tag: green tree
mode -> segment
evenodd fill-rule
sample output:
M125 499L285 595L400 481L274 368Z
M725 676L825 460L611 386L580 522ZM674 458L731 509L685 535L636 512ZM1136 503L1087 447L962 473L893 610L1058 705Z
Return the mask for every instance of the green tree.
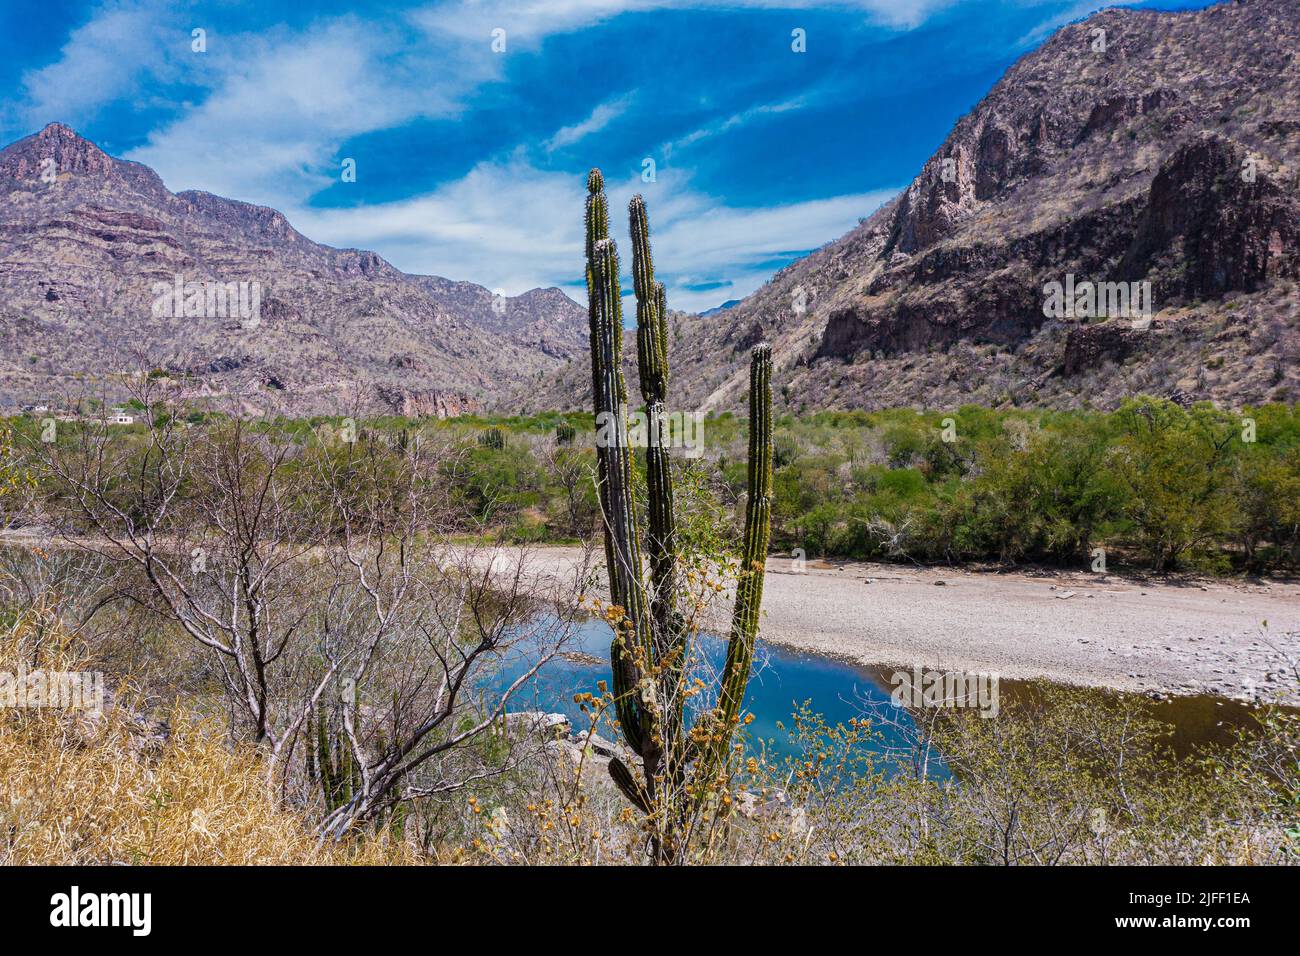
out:
M1124 513L1136 533L1137 541L1157 572L1173 568L1192 555L1197 555L1210 545L1224 540L1237 524L1237 508L1231 465L1239 440L1239 426L1229 415L1203 403L1186 410L1167 400L1144 398L1127 402L1117 414L1120 435L1111 460L1124 497Z

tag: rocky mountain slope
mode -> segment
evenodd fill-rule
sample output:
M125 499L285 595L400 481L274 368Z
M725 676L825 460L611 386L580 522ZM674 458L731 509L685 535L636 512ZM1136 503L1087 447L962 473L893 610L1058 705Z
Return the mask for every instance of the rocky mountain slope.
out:
M498 299L480 285L402 273L372 252L324 247L297 233L280 212L200 192L170 193L152 169L113 158L63 125L54 124L0 151L0 404L58 404L113 388L121 373L160 367L188 396L240 412L453 414L482 407L516 384L554 370L585 348L586 312L557 289L536 289L517 297ZM164 291L183 282L179 305ZM217 282L232 293L225 303L214 293Z
M749 346L763 339L773 342L782 402L787 408L951 407L964 403L1111 406L1140 391L1187 401L1205 398L1229 405L1300 397L1300 0L1242 0L1189 13L1110 9L1062 29L1017 62L952 132L902 194L845 236L793 264L740 304L708 317L676 315L672 348L674 401L686 407L742 408ZM1149 325L1139 316L1048 317L1045 286L1072 276L1080 283L1150 282L1153 318ZM584 407L591 386L581 357L548 387L514 395L516 407Z

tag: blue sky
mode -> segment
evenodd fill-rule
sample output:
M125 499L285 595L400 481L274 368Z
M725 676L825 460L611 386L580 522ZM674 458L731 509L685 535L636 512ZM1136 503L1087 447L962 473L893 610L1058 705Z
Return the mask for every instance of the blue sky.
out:
M112 153L152 165L172 190L199 189L282 209L298 229L319 242L373 249L403 270L471 280L512 295L538 285L558 285L580 298L582 197L587 168L602 166L618 209L638 190L648 202L659 270L673 307L697 311L749 293L789 261L844 233L898 191L1011 63L1058 27L1102 5L1074 0L740 0L683 4L672 0L452 0L438 3L272 0L257 2L5 2L0 13L0 138L7 143L54 121L67 123ZM345 158L356 160L356 182L341 181ZM206 30L206 52L193 51L193 30ZM806 35L806 53L791 49L796 28ZM1202 3L1159 0L1142 6L1187 7ZM655 162L654 182L642 181L647 157ZM493 50L494 30L504 30L505 51ZM626 221L620 215L616 237L625 246Z

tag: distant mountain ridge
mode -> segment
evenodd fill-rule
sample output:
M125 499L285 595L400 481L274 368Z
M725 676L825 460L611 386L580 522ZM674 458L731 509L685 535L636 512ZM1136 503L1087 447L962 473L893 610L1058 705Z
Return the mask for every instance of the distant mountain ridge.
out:
M732 299L724 302L717 306L698 313L701 316L711 316L725 311L739 304L741 300Z
M506 299L472 283L402 273L373 252L320 245L302 235L276 210L196 191L171 193L151 168L111 157L69 128L56 122L0 152L0 403L49 403L95 390L143 364L164 369L184 396L238 412L456 414L483 408L513 387L551 371L583 350L586 334L586 312L558 289L537 289ZM256 320L216 308L181 317L155 314L156 289L173 284L178 276L186 283L256 283L261 296Z
M773 343L778 405L788 408L954 407L963 404L1115 407L1126 395L1146 392L1185 402L1206 398L1231 406L1300 396L1300 0L1239 0L1187 13L1111 8L1061 29L1014 64L977 106L960 120L905 191L849 233L789 266L740 304L709 316L674 315L671 356L674 402L690 408L743 410L749 347L763 339ZM1155 308L1149 327L1126 317L1057 319L1044 314L1045 286L1072 276L1083 282L1149 282ZM586 406L591 382L583 356L548 385L514 395L512 404L529 408ZM635 362L630 353L626 373L635 395Z

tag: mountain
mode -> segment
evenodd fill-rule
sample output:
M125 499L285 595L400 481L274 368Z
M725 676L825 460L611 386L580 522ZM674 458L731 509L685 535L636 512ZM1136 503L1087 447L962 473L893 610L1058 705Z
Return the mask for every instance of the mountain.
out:
M512 387L553 371L586 348L586 312L558 289L537 289L509 299L470 283L402 273L373 252L325 247L299 234L279 211L199 192L171 193L148 166L111 157L64 125L52 124L0 151L0 402L57 405L113 387L125 371L162 368L188 397L239 412L452 414L480 409ZM181 296L171 294L180 276Z
M728 300L715 307L703 311L697 314L703 317L711 316L725 311L740 303L741 300L736 300Z
M1228 405L1300 398L1300 63L1300 0L1246 0L1189 12L1108 9L1062 29L1016 63L954 129L905 190L850 233L785 268L756 293L724 312L705 317L673 315L673 401L686 408L741 409L746 398L748 349L761 339L773 343L780 403L787 408L953 407L963 404L1113 407L1131 393L1161 394L1182 402L1207 398ZM1147 328L1141 316L1063 317L1045 315L1052 283L1149 283L1152 319ZM516 397L525 408L585 406L591 384L582 357L545 388ZM628 385L635 395L635 367L629 343Z

